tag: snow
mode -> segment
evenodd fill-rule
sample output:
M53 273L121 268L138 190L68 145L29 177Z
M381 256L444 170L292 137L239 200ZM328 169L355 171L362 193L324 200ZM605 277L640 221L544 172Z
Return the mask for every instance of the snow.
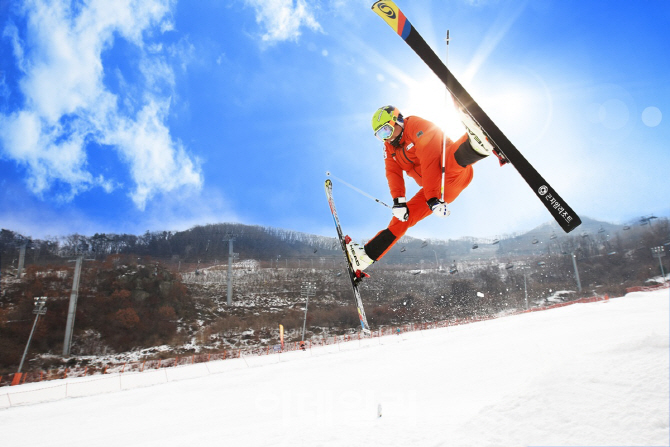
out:
M625 297L512 316L472 324L352 342L300 352L221 361L123 376L117 379L164 383L121 391L101 390L103 394L0 409L1 444L9 446L220 446L347 446L354 445L415 446L667 446L669 441L670 314L668 288L651 292L635 292ZM0 398L14 397L45 384L31 384L0 389ZM73 388L79 379L64 380Z
M573 298L570 296L575 294L575 291L565 290L561 290L555 292L545 300L549 303L560 303L568 301Z

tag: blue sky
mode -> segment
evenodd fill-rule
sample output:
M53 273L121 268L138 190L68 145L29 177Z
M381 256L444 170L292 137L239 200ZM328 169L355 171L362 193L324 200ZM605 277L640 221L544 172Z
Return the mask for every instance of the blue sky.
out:
M434 120L455 140L463 132L439 81L371 9L372 0L293 1L55 0L0 1L0 226L37 237L104 232L140 234L148 230L182 230L201 224L228 222L271 226L325 235L335 234L323 191L326 170L384 201L391 202L383 168L381 144L370 134L370 116L380 106L393 103L405 113ZM580 215L624 224L648 214L670 215L666 181L670 166L670 30L670 5L666 0L624 1L401 1L397 5L440 56L446 57L445 34L450 29L449 66L454 74L504 132ZM532 228L552 219L511 166L500 168L493 157L476 164L473 184L452 204L449 219L427 218L409 233L415 237L454 238L463 236L492 237ZM388 224L390 211L335 181L335 195L344 229L356 239L368 239Z

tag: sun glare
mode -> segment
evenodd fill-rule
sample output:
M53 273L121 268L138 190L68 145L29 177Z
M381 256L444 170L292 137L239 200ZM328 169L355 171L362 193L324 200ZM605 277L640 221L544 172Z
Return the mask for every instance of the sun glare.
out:
M406 111L403 112L407 115L416 115L431 121L444 130L451 139L457 138L464 132L464 128L459 119L450 95L446 93L446 88L434 75L419 82L412 83L408 90L408 100L405 106Z
M480 104L490 115L493 120L500 126L504 126L507 132L526 136L527 141L534 143L542 141L552 123L554 112L554 103L552 94L543 79L536 73L526 67L518 67L514 77L507 76L494 80L488 85L482 85L482 91L490 93L483 95Z
M543 139L552 123L553 115L553 101L551 93L543 79L531 70L520 68L516 75L517 79L510 82L511 77L496 77L472 87L472 95L479 104L499 126L511 135L524 135L528 142L537 142ZM407 89L407 100L402 103L401 110L405 115L416 115L431 121L443 129L453 141L463 135L464 129L450 95L446 94L446 89L440 80L432 75L418 81L406 81Z

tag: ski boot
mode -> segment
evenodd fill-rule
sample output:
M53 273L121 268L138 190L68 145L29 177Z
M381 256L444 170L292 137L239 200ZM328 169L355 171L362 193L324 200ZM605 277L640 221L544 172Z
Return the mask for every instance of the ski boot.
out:
M363 272L364 270L375 262L366 253L364 247L358 244L354 243L352 239L347 235L345 238L346 249L351 268L358 281L359 281L370 276L368 274Z
M465 127L473 150L483 156L488 156L492 154L494 150L494 146L489 141L479 125L471 118L469 114L465 113L459 109L461 117L461 120Z
M509 163L509 161L499 148L493 145L488 139L479 125L474 121L470 115L459 107L457 107L461 120L465 127L473 150L483 156L487 156L493 153L499 160L500 166Z

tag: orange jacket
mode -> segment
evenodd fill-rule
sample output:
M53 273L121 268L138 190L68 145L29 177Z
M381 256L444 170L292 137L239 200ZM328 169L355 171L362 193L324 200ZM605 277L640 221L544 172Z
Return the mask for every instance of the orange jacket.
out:
M404 119L404 131L397 148L386 141L384 145L384 152L386 174L392 198L405 197L406 193L403 172L415 180L419 186L423 187L426 200L434 197L441 198L441 177L442 143L443 133L440 128L431 122L416 116L409 116ZM445 201L450 204L458 195L472 180L473 172L471 166L464 168L457 164L452 153L467 139L465 135L455 143L447 137L446 144Z

